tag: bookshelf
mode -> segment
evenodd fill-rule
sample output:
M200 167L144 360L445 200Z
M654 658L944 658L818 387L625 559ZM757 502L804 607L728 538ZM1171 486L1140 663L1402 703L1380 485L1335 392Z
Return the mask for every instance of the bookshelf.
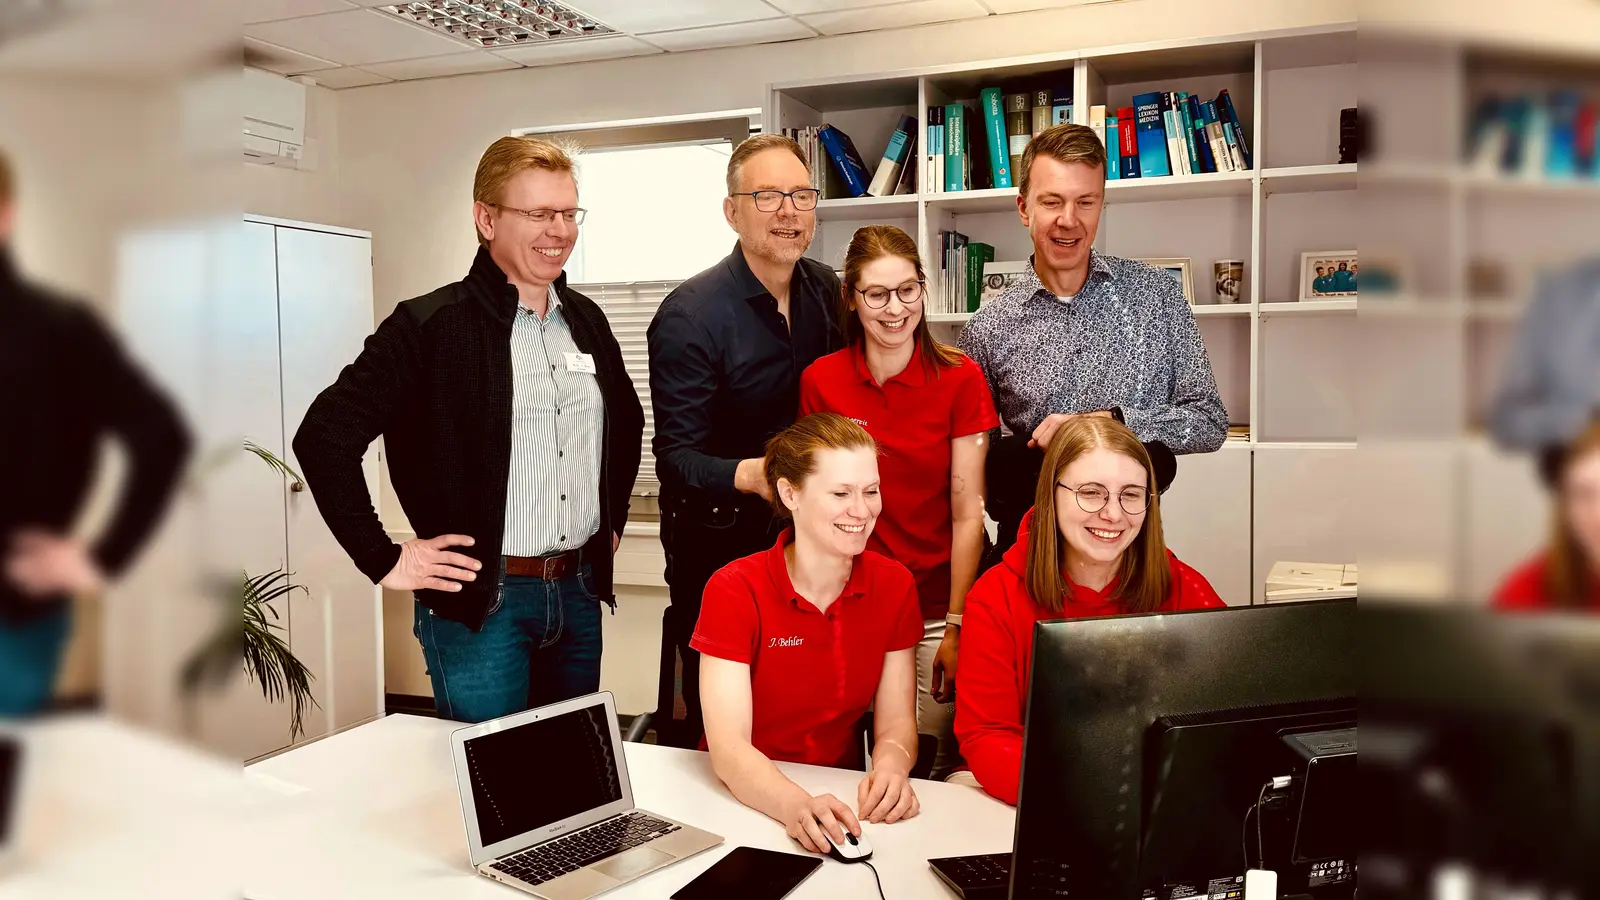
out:
M1175 552L1204 572L1230 603L1260 602L1266 573L1279 559L1354 562L1358 529L1355 401L1360 343L1355 298L1298 301L1300 253L1357 247L1356 165L1338 163L1339 110L1357 105L1356 31L1353 25L1247 34L1216 40L1065 49L1055 54L770 85L763 119L769 131L828 122L850 134L870 169L876 168L896 119L904 113L918 119L918 193L893 197L824 200L811 256L837 267L856 227L872 223L897 224L918 242L933 290L938 290L939 232L952 228L995 247L998 261L1027 259L1032 247L1018 216L1015 188L944 192L927 183L923 159L928 107L963 101L976 110L979 90L993 85L1012 91L1071 85L1074 121L1087 125L1090 105L1128 106L1137 92L1183 90L1208 98L1227 88L1254 153L1254 170L1110 181L1096 244L1098 251L1131 258L1189 258L1195 295L1193 308L1232 424L1248 427L1248 440L1229 440L1219 453L1182 457L1179 477L1163 503L1166 529ZM1217 303L1211 263L1226 258L1246 262L1240 303ZM953 341L971 315L935 307L927 318L937 337ZM830 180L828 196L839 198L842 186Z

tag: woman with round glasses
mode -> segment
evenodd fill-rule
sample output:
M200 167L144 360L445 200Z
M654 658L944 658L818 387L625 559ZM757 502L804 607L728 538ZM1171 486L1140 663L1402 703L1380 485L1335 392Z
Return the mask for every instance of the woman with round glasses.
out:
M983 500L988 431L1000 425L982 369L958 350L933 339L924 316L925 274L914 242L905 232L892 226L874 225L857 230L846 252L840 315L848 337L847 348L814 362L800 378L801 415L831 411L861 424L880 445L883 510L869 546L908 567L916 580L925 633L917 652L918 732L939 737L931 776L941 779L960 762L951 726L964 596L975 580L984 546Z
M968 594L961 658L961 688L956 701L955 730L972 775L987 793L1014 805L1017 798L1034 624L1043 620L1220 607L1225 605L1202 575L1173 556L1164 545L1153 465L1145 448L1129 428L1107 417L1074 417L1059 429L1047 452L1032 508L1023 519L1016 543Z

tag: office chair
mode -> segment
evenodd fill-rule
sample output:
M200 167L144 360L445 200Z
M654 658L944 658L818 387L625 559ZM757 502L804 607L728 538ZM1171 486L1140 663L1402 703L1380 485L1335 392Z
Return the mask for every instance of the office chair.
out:
M917 738L917 759L908 775L912 778L927 779L931 773L938 745L937 735L918 733ZM870 710L861 717L856 726L861 738L864 750L863 761L863 772L870 769L871 756L875 741L875 735L873 714Z
M656 742L661 745L698 749L701 733L697 727L691 735L680 687L682 663L674 637L677 617L682 612L669 603L663 614L659 658L657 703L654 710L640 715L633 719L624 735L624 740L630 742L642 742L649 731L656 732Z

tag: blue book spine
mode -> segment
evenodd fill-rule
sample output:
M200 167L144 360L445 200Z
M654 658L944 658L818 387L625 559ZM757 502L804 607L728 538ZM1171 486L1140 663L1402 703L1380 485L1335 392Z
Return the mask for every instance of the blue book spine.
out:
M1195 158L1200 171L1207 173L1214 173L1218 171L1217 164L1211 149L1209 137L1205 130L1205 119L1200 100L1195 95L1187 95L1185 104L1191 124L1191 132L1189 137L1196 150Z
M1576 93L1562 91L1555 94L1550 98L1549 140L1546 149L1545 174L1550 177L1566 178L1578 175L1577 144L1577 120L1580 98Z
M1015 186L1010 169L1009 143L1002 104L1002 91L998 88L986 88L979 92L994 188L1010 188Z
M1171 174L1168 159L1168 153L1161 109L1161 94L1154 92L1137 95L1133 98L1136 126L1138 162L1140 177L1157 177Z
M1176 99L1176 105L1185 144L1187 148L1194 174L1206 171L1202 165L1201 158L1194 134L1194 124L1189 99L1190 95L1185 92L1178 92Z
M965 130L969 123L965 121L965 107L959 104L950 104L945 106L945 133L944 137L945 177L944 190L951 192L961 191L967 188L964 173L966 139Z
M1109 115L1105 121L1105 144L1108 149L1107 168L1107 180L1120 180L1121 161L1117 150L1112 148L1120 148L1120 144L1117 119Z
M818 134L836 170L844 181L852 197L863 197L867 192L869 177L859 155L845 134L832 126L824 126Z
M1243 168L1248 170L1253 168L1253 159L1242 124L1236 112L1234 105L1227 89L1222 89L1219 94L1219 111L1231 125L1243 162Z

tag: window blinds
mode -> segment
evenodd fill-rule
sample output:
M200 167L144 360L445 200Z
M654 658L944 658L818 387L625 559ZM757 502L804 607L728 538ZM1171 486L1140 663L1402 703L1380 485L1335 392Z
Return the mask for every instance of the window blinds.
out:
M680 282L676 281L659 281L604 284L574 284L569 286L593 300L600 305L620 346L627 373L632 381L644 411L645 422L640 470L633 491L635 496L657 496L660 489L652 447L654 416L650 395L647 338L647 330L661 302Z

